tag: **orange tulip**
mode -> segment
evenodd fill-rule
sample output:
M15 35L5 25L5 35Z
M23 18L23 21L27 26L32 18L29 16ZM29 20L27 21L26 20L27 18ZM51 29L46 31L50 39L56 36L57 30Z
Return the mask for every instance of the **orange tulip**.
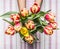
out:
M20 12L23 17L24 17L28 16L29 12L28 10L24 8L25 9L20 10L22 11Z
M26 22L25 25L28 29L34 29L35 27L35 25L33 21L32 20L28 20L27 24Z
M19 23L20 15L18 14L11 14L11 18L14 22L15 24L18 23Z
M40 10L40 6L35 2L31 8L30 9L31 12L34 13L38 13Z
M29 42L27 43L32 44L34 40L33 36L31 35L27 36L24 37L26 38L24 38L26 42Z
M14 27L10 25L6 31L5 33L10 35L14 35L15 33Z

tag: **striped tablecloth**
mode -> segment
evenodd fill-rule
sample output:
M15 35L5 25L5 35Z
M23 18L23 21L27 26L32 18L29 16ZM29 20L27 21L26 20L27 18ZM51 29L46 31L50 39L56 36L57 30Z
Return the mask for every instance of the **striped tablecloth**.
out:
M45 33L40 33L40 35L37 31L37 35L39 39L39 41L38 41L32 45L30 45L26 43L23 42L25 41L22 41L18 33L12 36L11 36L4 34L4 32L6 29L8 25L7 24L9 23L4 22L1 18L0 20L0 49L60 49L60 30L58 30L54 31L53 35L49 36L44 34ZM46 11L50 9L51 9L51 11L55 13L56 17L56 19L55 19L57 22L59 29L60 27L60 0L43 0L43 2L42 9L40 10L45 11ZM0 15L6 12L11 11L18 11L18 9L17 0L0 0ZM34 0L26 0L26 8L29 9L32 4L33 4Z

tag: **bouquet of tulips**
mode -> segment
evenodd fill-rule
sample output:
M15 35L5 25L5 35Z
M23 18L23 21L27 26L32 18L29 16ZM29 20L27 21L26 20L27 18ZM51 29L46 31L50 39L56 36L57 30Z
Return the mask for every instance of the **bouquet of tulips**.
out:
M49 10L45 12L44 11L40 11L40 9L41 7L35 2L32 6L29 11L25 8L23 9L19 12L8 12L0 16L5 18L3 19L3 20L9 23L10 24L5 32L6 34L10 35L14 35L15 33L19 33L21 38L26 42L30 44L32 44L38 39L35 35L37 32L38 31L41 33L45 33L47 35L52 35L53 34L53 30L56 30L57 28L57 24L54 19L55 19L55 15ZM8 18L8 17L12 20L11 21L4 19L6 18Z

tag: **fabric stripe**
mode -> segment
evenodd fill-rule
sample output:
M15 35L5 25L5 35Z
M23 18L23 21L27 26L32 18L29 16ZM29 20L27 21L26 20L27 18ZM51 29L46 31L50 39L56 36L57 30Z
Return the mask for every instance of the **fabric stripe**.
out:
M45 34L44 36L44 49L45 49ZM45 10L45 0L44 0L43 4L44 2L44 12Z
M12 36L10 36L10 49L12 49ZM12 0L10 0L10 11L12 11Z
M51 49L51 36L49 36L49 49ZM50 1L49 6L51 10L51 0Z
M20 44L21 48L19 49L22 49L22 43L20 40L21 44L21 46Z
M24 42L24 49L26 49L26 42Z
M4 35L4 49L6 49L6 41L5 32ZM5 11L5 7L6 9L5 4L6 3L5 0L4 1L4 5L3 3L4 9L4 13ZM5 30L5 21L4 23L4 32Z
M57 49L57 29L56 31L56 49ZM56 1L56 16L57 16L57 0ZM57 21L57 17L56 17L56 21ZM58 24L57 25L58 27Z
M45 34L44 36L44 49L45 49ZM44 12L45 10L45 0L44 1Z

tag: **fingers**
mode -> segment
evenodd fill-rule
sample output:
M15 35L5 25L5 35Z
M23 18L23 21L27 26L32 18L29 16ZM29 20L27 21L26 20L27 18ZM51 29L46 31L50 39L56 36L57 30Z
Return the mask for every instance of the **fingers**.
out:
M19 11L20 11L24 8L26 7L26 0L17 0L18 4Z
M17 0L18 4L19 11L20 11L24 8L26 7L26 0ZM39 3L37 4L41 6L43 0L35 0L35 2Z
M43 0L37 0L35 1L39 4L37 5L41 5L41 4Z

